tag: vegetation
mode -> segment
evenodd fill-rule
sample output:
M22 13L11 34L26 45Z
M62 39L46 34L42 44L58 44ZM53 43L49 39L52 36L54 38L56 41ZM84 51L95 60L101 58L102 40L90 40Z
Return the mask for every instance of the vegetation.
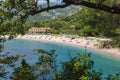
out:
M11 80L36 80L37 79L37 75L34 73L34 67L31 66L23 59L21 63L21 66L19 67L14 68L14 71L12 77L11 75Z
M101 71L97 72L93 69L94 63L90 58L90 54L81 54L79 53L74 57L72 59L70 55L70 60L66 62L62 62L62 66L61 70L58 70L58 66L60 67L59 63L55 63L57 62L56 57L57 59L57 55L55 54L55 50L45 51L47 50L41 49L35 49L35 51L39 57L38 56L38 60L36 64L37 65L29 65L29 63L27 63L25 59L22 59L21 64L20 66L14 68L14 72L13 72L11 77L9 78L12 80L118 80L120 79L120 75L119 73L114 75L109 75L105 77L102 75L104 75Z
M63 4L62 2L61 5L55 5L57 4L50 6L49 4L49 0L46 1L46 3L48 3L46 6L42 5L38 5L38 0L11 0L13 1L9 0L5 0L5 2L3 2L2 7L0 10L0 24L1 22L0 27L1 25L0 30L0 34L3 35L10 33L9 34L9 35L24 34L25 32L28 28L27 29L25 24L24 26L24 24L29 16L32 16L36 14L41 13L41 12L50 10L60 8L64 8L73 4L74 5L81 5L86 6L92 8L98 9L109 12L110 13L119 14L120 12L119 4L119 0L110 0L112 1L106 0L87 0L89 1L83 0L75 0L77 1L69 0L63 0ZM102 15L104 15L104 13L100 12L100 15L98 12L97 16ZM79 15L84 19L85 15ZM63 24L68 25L64 23L66 22L62 22L62 23ZM106 26L107 30L109 28L109 24L107 28ZM90 15L86 13L86 17L88 15ZM58 24L61 24L61 21L60 23L59 21ZM104 20L100 18L99 20L100 20ZM95 15L93 18L95 19ZM104 16L105 18L107 17L105 16ZM110 14L109 16L111 16ZM118 18L117 16L116 18ZM111 19L110 21L112 21ZM99 22L101 21L97 21ZM86 23L85 25L87 25ZM119 31L118 29L117 31ZM87 33L86 35L88 35ZM84 10L83 11L84 13ZM78 21L79 23L79 20ZM118 35L118 32L117 33Z
M49 26L52 28L51 32L57 34L61 34L59 33L66 34L76 34L82 36L86 36L105 37L109 37L114 39L115 40L116 40L117 37L119 40L119 23L120 19L118 13L119 15L119 0L110 0L112 1L106 0L91 0L85 1L87 0L80 0L76 1L68 0L70 1L63 0L63 4L62 2L61 5L55 5L53 4L48 7L49 1L49 0L45 2L48 3L46 6L36 4L38 3L38 0L27 0L19 1L21 0L14 1L6 0L2 5L3 8L0 9L1 22L0 26L0 34L3 35L7 34L10 35L10 38L18 34L25 34L25 33L30 27L34 25L35 26L39 25L40 26ZM36 14L40 13L44 11L47 11L58 8L63 8L72 5L80 5L87 6L87 7L81 7L80 9L76 9L77 13L71 16L60 19L56 19L49 21L39 21L38 23L34 22L29 23L25 23L28 18L29 17ZM117 46L115 44L117 41L113 41L114 44L113 44L109 43L115 47L120 47L119 42ZM93 9L89 9L91 8L95 8ZM86 8L88 7L90 8ZM101 10L98 10L99 9ZM105 11L107 12L104 12Z
M52 10L52 9L63 8L67 7L71 5L81 5L86 6L86 7L82 7L78 12L78 13L72 16L59 19L55 20L47 21L49 23L45 24L46 22L43 21L43 25L41 21L40 23L41 26L49 26L52 28L52 32L57 34L61 33L70 34L70 33L77 34L81 36L88 36L109 37L115 39L113 40L118 40L112 43L112 45L119 47L120 47L120 42L119 44L120 36L120 23L119 21L120 17L116 14L120 14L120 1L118 0L63 0L63 2L61 5L57 4L50 6L49 4L49 0L46 1L47 3L46 7L41 5L36 5L38 4L38 0L5 0L5 2L3 2L2 6L0 9L0 52L4 50L3 44L5 40L4 34L5 35L9 35L9 39L11 39L15 36L19 34L25 34L25 32L34 24L25 23L28 17L42 12ZM43 80L47 79L52 80L75 80L73 79L80 80L102 80L103 78L101 73L100 72L92 71L93 61L92 62L89 58L88 59L89 55L79 55L67 62L63 63L62 68L64 68L60 71L57 71L55 61L56 55L54 55L54 50L50 51L50 52L42 50L37 50L37 52L43 55L38 55L40 56L38 60L37 66L35 68L33 65L29 65L24 59L21 61L21 65L17 67L15 67L15 62L22 57L18 55L14 56L11 56L7 51L7 53L0 53L0 75L1 78L5 78L7 73L6 68L6 67L10 67L14 70L12 75L11 78L13 80L34 80L39 79L39 78ZM105 78L107 80L118 80L120 79L120 75L116 74L115 76L111 76L111 75ZM35 69L40 70L38 74L34 72ZM48 74L50 76L54 75L54 77L51 77L47 78ZM90 9L86 8L87 7L91 8L95 8L94 9ZM101 11L100 12L99 10L103 10ZM98 10L96 10L96 9L100 9Z
M50 20L38 21L34 23L37 23L33 25L37 25L36 24L43 27L49 26L50 28L51 26L51 33L56 34L66 34L75 35L84 36L95 37L110 38L114 41L109 43L108 44L114 47L119 47L120 45L119 41L120 39L119 28L120 30L120 24L118 24L120 20L120 15L114 15L110 13L105 12L93 9L85 8L87 7L84 7L76 9L77 13L70 16L68 16L56 19Z
M45 80L52 80L52 75L53 75L57 72L57 68L56 59L57 55L55 54L55 50L45 51L47 50L41 49L35 49L34 51L38 53L39 55L38 62L36 63L37 71L38 69L40 79ZM50 77L45 77L48 76Z

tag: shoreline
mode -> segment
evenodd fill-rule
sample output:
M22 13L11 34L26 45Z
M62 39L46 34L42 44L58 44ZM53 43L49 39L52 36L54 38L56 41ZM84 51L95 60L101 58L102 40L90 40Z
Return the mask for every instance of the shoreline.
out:
M92 50L93 49L97 51L102 51L100 52L107 53L109 55L114 56L120 58L120 49L116 48L106 49L107 48L99 49L98 46L100 43L100 42L96 40L92 40L82 37L76 38L72 38L64 36L60 36L46 35L25 35L23 36L19 35L14 39L18 39L31 40L40 41L53 42L57 43L70 45L73 46L87 48Z

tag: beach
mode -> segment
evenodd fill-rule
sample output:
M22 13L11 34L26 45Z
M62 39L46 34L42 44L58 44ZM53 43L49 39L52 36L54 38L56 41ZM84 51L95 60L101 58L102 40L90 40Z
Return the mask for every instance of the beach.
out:
M80 37L72 37L64 35L56 35L58 36L54 35L25 35L23 36L19 35L15 38L18 39L30 40L43 41L52 42L64 44L69 45L81 47L88 48L104 52L114 56L120 57L120 49L116 48L104 48L100 49L98 46L101 44L98 40L94 39L91 40L90 38Z

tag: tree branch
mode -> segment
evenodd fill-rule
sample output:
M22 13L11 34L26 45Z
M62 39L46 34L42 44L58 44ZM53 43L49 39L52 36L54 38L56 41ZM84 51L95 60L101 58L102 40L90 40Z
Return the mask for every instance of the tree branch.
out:
M80 5L85 6L90 8L97 9L111 13L116 14L120 14L120 9L116 7L111 7L103 4L93 3L86 1L83 1L79 2L73 2L69 3L71 2L67 3L66 3L62 5L56 5L44 8L38 11L35 11L30 14L33 15L44 11L51 10L55 9L69 7L67 6L74 5Z
M111 7L103 4L93 3L85 1L81 1L80 3L72 3L75 5L80 5L85 6L91 8L97 9L111 13L116 14L120 14L120 9L116 7Z
M70 6L72 4L66 4L62 5L56 5L44 8L38 11L31 12L33 13L31 15L37 14L45 11L50 10L61 8L64 8Z

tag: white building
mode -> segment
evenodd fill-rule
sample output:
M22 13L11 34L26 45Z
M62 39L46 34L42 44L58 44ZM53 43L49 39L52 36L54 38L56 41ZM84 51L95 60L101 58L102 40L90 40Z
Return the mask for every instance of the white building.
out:
M50 28L40 27L33 27L29 29L28 33L31 34L42 34L40 33L45 34L50 33Z

